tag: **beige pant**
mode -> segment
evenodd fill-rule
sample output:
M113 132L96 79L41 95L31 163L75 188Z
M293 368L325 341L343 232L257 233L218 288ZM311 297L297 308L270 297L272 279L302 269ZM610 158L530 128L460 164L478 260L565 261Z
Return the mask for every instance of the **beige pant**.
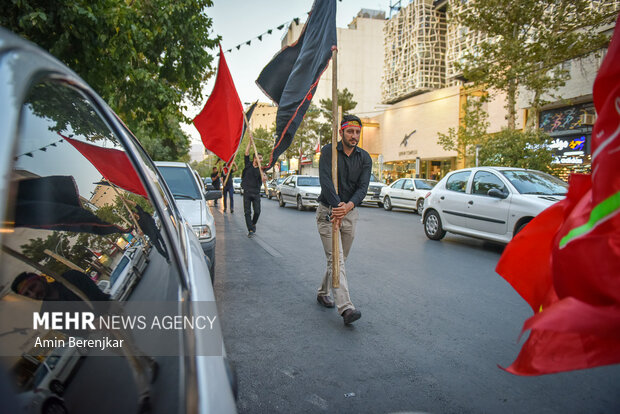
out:
M348 286L344 264L348 256L355 234L355 229L358 217L358 210L356 207L344 217L340 230L340 252L339 256L340 284L340 288L331 288L332 282L332 224L327 217L331 209L319 203L316 214L317 225L327 260L327 268L320 287L317 293L322 296L329 295L331 289L338 312L342 314L345 310L354 308L349 296Z

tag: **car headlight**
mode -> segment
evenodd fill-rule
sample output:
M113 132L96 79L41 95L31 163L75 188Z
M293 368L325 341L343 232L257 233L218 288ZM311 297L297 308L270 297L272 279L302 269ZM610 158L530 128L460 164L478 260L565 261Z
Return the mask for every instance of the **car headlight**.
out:
M207 239L211 238L212 234L211 230L209 226L205 225L206 226L193 226L193 228L194 232L199 239L202 239L207 238Z

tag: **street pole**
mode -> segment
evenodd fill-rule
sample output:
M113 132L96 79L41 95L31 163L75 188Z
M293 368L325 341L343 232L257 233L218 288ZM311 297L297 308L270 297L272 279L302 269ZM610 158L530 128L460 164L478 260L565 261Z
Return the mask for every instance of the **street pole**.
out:
M338 193L338 171L337 167L338 163L337 143L338 139L338 120L339 122L337 79L337 48L332 51L332 115L333 119L332 126L332 179L335 191ZM334 221L332 224L332 288L340 288L339 267L339 259L340 255L339 246L339 227Z

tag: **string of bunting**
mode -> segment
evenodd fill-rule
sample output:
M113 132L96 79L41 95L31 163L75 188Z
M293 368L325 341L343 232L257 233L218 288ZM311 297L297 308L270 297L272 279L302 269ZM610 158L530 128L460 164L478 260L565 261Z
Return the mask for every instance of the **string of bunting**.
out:
M33 158L36 151L39 151L46 152L48 147L57 147L57 144L61 143L65 140L61 139L59 140L51 143L42 147L22 154L15 156L14 160L16 160L21 157L26 156Z
M224 53L228 53L233 51L233 49L239 50L244 44L250 46L252 41L256 39L262 41L263 36L272 34L274 30L281 30L285 27L287 27L290 23L295 22L296 25L299 25L300 21L300 17L296 17L284 23L279 25L275 28L270 29L264 32L259 35L252 38L247 41L241 43L232 48L225 50ZM340 3L343 0L339 0ZM218 55L219 57L219 52Z

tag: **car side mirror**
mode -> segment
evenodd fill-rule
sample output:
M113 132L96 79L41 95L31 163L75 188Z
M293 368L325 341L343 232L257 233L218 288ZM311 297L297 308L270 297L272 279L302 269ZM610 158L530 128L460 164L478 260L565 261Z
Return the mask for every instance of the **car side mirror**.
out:
M206 201L211 200L216 200L222 197L222 195L221 191L217 190L209 190L204 193Z
M487 192L487 195L495 198L504 199L508 197L508 194L501 191L495 188L491 189Z

